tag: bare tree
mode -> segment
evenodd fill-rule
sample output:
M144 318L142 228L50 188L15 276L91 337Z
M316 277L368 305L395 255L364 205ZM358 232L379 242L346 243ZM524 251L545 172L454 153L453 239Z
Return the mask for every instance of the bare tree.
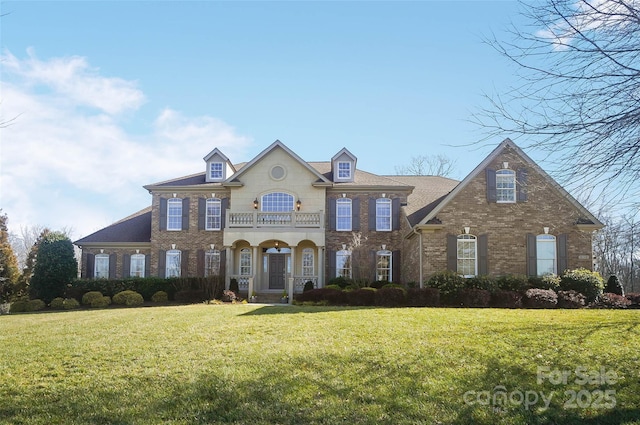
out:
M456 161L451 159L444 155L438 154L440 155L423 155L413 156L409 164L401 166L396 166L395 170L398 175L429 175L447 177L451 175L455 170Z
M623 216L614 218L610 216L605 216L601 219L606 226L595 234L593 246L596 262L596 269L605 279L614 274L623 285L626 292L640 292L640 278L639 274L640 264L640 224L632 217Z
M487 130L486 140L505 135L514 138L525 136L523 145L546 152L558 178L565 184L588 185L604 188L620 202L640 203L640 185L636 184L640 177L640 0L523 0L522 14L530 25L509 30L512 41L500 41L494 36L486 41L515 65L520 83L505 93L485 96L490 103L472 119Z

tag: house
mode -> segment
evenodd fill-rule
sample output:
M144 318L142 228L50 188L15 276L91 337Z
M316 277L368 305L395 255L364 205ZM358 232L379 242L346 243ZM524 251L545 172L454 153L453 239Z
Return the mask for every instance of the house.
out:
M592 233L604 226L509 139L504 140L461 182L438 176L381 176L358 169L356 156L345 147L326 162L307 162L278 140L247 163L234 164L217 148L204 157L205 172L144 186L152 196L151 206L75 242L82 250L82 278L98 278L140 276L175 277L221 275L239 282L241 291L263 293L300 292L308 280L320 288L337 275L371 281L383 280L400 283L423 282L436 272L452 269L465 276L515 274L542 275L580 267L593 269Z

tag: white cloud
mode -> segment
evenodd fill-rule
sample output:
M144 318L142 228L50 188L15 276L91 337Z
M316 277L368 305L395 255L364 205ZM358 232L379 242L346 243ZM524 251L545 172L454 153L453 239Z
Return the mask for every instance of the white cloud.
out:
M31 52L24 61L6 51L2 58L3 74L0 117L5 120L17 116L14 124L2 130L0 168L2 179L1 206L9 216L11 230L27 225L44 225L54 228L73 227L75 236L81 237L148 205L150 200L142 185L174 177L204 171L203 157L216 146L229 155L242 155L251 143L250 138L238 135L234 128L219 119L207 116L189 117L167 108L158 116L152 134L132 136L121 123L121 113L128 110L127 121L131 122L145 98L134 82L101 76L97 70L91 68L85 58L76 57L39 60Z
M5 72L14 74L22 78L27 85L32 86L42 85L51 89L60 96L60 100L67 101L70 105L74 104L96 108L108 114L118 114L125 111L138 109L145 102L145 95L137 88L135 83L118 78L109 78L101 76L98 69L90 67L86 59L78 56L63 58L56 58L46 61L39 60L32 49L27 50L28 57L22 61L6 50L3 56Z
M568 7L564 12L566 19L559 19L547 28L536 33L537 37L550 41L553 45L555 50L567 50L579 34L594 31L604 32L613 30L618 31L635 22L634 20L629 18L629 11L623 2L604 0L583 1L581 0ZM630 5L636 9L640 8L640 0L631 0Z

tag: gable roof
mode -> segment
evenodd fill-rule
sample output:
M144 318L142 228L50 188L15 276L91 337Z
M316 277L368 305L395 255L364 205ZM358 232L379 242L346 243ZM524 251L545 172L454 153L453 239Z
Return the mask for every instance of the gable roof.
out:
M217 148L214 148L212 151L203 158L204 161L208 161L210 159L215 155L218 155L224 162L229 163L230 163L229 159Z
M111 242L124 243L150 243L151 239L151 207L147 207L117 222L74 242L74 244L80 246L93 243L107 243Z
M391 188L407 190L412 188L411 186L394 178L394 176L384 176L375 174L362 170L356 169L354 173L354 177L353 181L337 182L333 182L332 189L337 190L344 188L355 189L360 187L368 189L375 186L377 188ZM332 163L324 161L322 162L310 162L309 164L321 174L329 181L333 181L333 174L331 169Z
M557 190L576 208L584 215L585 219L598 226L605 226L583 206L550 176L510 139L506 138L468 175L452 190L439 202L430 209L427 214L418 224L428 224L429 221L435 218L438 213L472 180L488 166L502 151L508 147L512 148L516 154L522 158Z
M316 176L318 180L315 184L327 185L331 185L331 182L323 175L292 151L278 139L240 169L226 180L223 183L233 185L234 182L239 182L239 177L240 177L271 152L276 149L279 148L283 150L311 173Z
M414 187L413 192L408 196L407 203L405 210L407 217L411 226L415 226L444 199L446 195L452 191L459 183L459 181L445 177L437 176L403 175L401 176L389 176L389 178Z
M352 160L355 162L357 162L357 158L345 147L339 151L339 152L334 155L331 159L332 162L338 159L344 154L348 156Z

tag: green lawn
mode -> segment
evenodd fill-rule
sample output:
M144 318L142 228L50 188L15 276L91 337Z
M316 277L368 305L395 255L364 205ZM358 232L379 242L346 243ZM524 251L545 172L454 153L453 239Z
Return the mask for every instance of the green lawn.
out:
M640 424L640 311L602 310L522 310L425 308L419 309L204 305L52 312L0 316L0 424L204 424L213 423L268 424ZM501 389L507 393L507 402L492 399ZM543 382L538 382L538 367L545 371ZM600 383L582 383L584 376Z

